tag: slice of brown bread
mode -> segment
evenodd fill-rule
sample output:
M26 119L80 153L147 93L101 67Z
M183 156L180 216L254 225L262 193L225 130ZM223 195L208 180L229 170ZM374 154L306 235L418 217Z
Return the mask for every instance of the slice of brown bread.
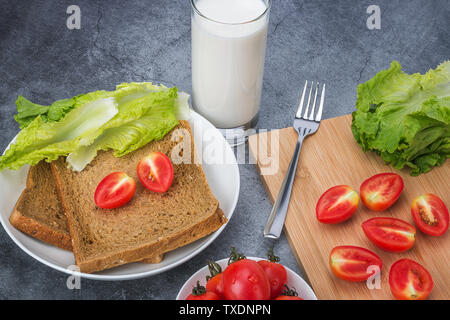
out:
M50 164L42 161L36 165L31 167L28 173L26 188L22 193L14 208L9 220L12 225L23 232L38 239L66 250L72 251L71 239L66 217L59 202L55 184Z
M191 130L188 121L180 121L180 124L161 140L152 142L142 148L120 158L115 157L111 151L102 152L81 172L69 171L63 158L53 162L52 167L62 206L67 216L76 262L82 272L93 272L140 260L144 257L161 254L192 242L219 229L227 220L223 213L218 207L218 202L211 191L201 166L194 163L195 152ZM172 138L172 133L179 128L187 130L191 138L191 164L174 164L174 180L169 190L163 194L153 192L142 186L137 177L136 169L138 162L152 151L161 151L170 157L172 148L181 141ZM122 207L110 210L98 208L94 202L94 193L97 185L105 176L116 171L123 171L136 180L136 191L132 200Z
M62 209L58 196L50 164L44 161L40 161L37 165L30 167L27 178L27 183L26 187L19 198L10 217L10 223L19 230L27 234L40 240L66 250L72 251L72 244L66 217ZM141 262L148 263L158 263L162 261L164 255L157 255L142 260Z

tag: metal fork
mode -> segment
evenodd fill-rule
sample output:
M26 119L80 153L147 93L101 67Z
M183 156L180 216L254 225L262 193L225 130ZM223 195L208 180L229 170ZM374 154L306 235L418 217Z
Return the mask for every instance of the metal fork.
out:
M319 83L310 82L311 84L304 114L302 115L305 96L308 86L308 81L306 81L296 115L294 120L293 127L298 134L298 140L286 174L264 230L264 237L274 239L279 239L284 223L289 203L300 151L304 138L316 132L319 127L322 114L325 94L325 84L323 84L318 111L316 115L315 114L316 101L317 99L319 88ZM314 85L315 89L312 105L310 111L310 105Z

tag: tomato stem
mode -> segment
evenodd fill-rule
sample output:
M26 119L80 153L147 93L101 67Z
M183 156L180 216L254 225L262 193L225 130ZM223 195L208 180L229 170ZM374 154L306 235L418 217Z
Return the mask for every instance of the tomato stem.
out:
M274 251L274 246L272 245L269 249L267 253L268 259L271 263L272 262L278 263L280 260L281 259L277 256L275 256Z
M205 287L200 285L200 281L197 281L197 283L196 287L193 287L192 291L192 295L194 296L198 296L206 293L206 289Z
M219 264L218 265L215 261L209 260L206 262L208 263L208 267L210 272L210 276L207 276L206 279L207 281L217 275L221 273L222 273L222 269Z
M231 250L230 256L228 261L228 265L229 265L239 260L246 259L246 256L241 253L238 253L235 248L236 247L232 247Z
M298 296L298 294L295 288L289 288L285 283L284 286L286 289L281 292L281 295L290 296Z

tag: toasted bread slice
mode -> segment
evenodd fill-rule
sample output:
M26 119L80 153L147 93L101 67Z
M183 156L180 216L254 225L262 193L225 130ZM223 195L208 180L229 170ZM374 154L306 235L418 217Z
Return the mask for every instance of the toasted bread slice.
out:
M161 140L152 142L142 148L120 158L115 157L111 151L100 152L92 162L81 172L75 172L67 169L66 159L61 158L51 164L63 209L67 217L76 261L81 271L89 273L140 260L144 257L161 254L194 241L215 231L226 222L226 218L218 206L218 202L211 191L201 166L194 163L195 152L191 130L188 121L183 121ZM184 129L189 133L191 152L191 164L174 164L174 180L169 190L164 193L154 193L136 182L136 191L132 200L122 207L115 209L101 209L94 204L94 193L97 185L105 176L115 171L123 171L139 182L136 171L137 163L152 151L160 151L171 157L172 148L180 142L172 138L172 133L178 129Z
M66 218L58 198L55 184L51 169L50 164L42 161L36 165L31 167L28 174L26 187L16 204L9 220L12 225L23 232L38 239L66 250L72 251L72 245Z
M63 211L59 200L57 194L55 183L50 164L44 161L40 161L37 165L30 167L27 178L27 185L16 204L14 209L10 217L10 222L14 227L27 234L40 240L66 250L72 251L72 244L66 217ZM150 263L158 263L162 261L164 255L157 255L142 260L141 262Z

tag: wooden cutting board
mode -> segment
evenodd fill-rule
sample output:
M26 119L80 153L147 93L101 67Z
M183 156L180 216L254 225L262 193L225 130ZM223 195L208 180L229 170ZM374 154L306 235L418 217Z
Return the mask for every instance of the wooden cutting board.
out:
M410 258L425 266L433 277L434 287L428 298L433 299L450 299L450 230L440 237L428 236L417 230L416 241L412 249L404 253L394 253L386 252L374 246L365 236L361 227L362 222L372 217L383 216L399 218L413 224L410 209L413 198L424 193L435 193L449 206L450 161L441 166L417 177L411 177L407 171L398 171L385 164L380 157L370 152L364 153L356 143L351 132L351 115L323 120L316 134L305 139L300 156L290 203L284 228L285 233L298 262L303 268L315 292L319 299L393 299L388 282L389 269L394 262L402 258ZM400 174L404 180L404 190L398 201L388 210L378 213L370 211L360 202L358 209L351 219L343 223L335 225L327 225L317 222L315 215L315 205L321 194L330 187L341 184L349 185L359 193L360 184L367 178L376 173L395 171ZM297 135L292 127L254 135L249 138L250 153L255 161L272 202L276 197L286 171L297 140ZM383 261L380 289L368 289L366 283L352 283L337 278L331 271L329 265L329 255L332 248L339 245L355 245L365 247L379 255ZM279 163L278 170L270 170L271 166L278 157ZM266 156L273 145L271 157L272 163ZM279 135L279 146L274 138Z

